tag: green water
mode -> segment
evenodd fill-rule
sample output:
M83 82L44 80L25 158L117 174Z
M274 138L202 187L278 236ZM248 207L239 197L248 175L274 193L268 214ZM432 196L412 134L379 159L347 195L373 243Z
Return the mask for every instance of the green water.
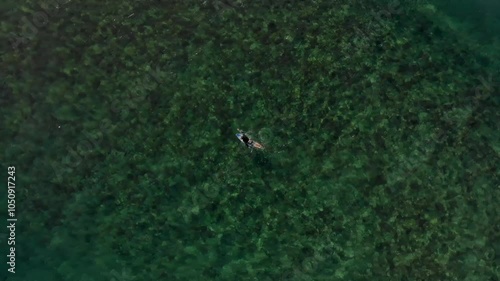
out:
M310 1L122 1L114 3L89 0L39 2L24 0L2 4L1 42L0 147L4 182L8 182L8 166L15 166L15 273L9 272L9 231L0 233L2 269L0 280L60 281L203 280L461 280L500 281L500 175L499 92L499 3L491 1ZM263 151L248 149L235 137L238 128L249 131L251 136L266 147ZM8 226L7 192L2 192L2 218Z

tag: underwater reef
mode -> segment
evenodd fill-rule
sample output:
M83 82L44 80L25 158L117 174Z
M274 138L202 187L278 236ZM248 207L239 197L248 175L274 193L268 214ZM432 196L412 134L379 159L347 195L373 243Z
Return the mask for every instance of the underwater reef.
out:
M189 1L131 1L57 0L46 2L9 0L2 4L0 91L1 159L6 166L16 166L17 249L16 274L2 271L3 280L104 281L159 280L402 280L465 280L500 281L500 158L499 63L494 39L485 47L441 11L440 6L418 1L302 1L288 0L266 1L223 0ZM266 147L263 151L250 151L234 136L237 128L252 131L252 136ZM4 240L1 249L9 249Z

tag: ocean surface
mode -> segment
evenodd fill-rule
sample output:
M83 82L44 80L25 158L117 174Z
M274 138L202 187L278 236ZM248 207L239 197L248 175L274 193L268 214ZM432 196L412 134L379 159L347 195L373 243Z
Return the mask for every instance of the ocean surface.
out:
M273 1L222 0L182 1L7 0L1 3L0 159L4 185L0 199L4 224L0 239L1 281L133 281L146 280L191 281L365 280L376 281L496 281L500 280L500 2L496 0L416 1L279 0ZM265 149L248 149L235 135L240 128Z

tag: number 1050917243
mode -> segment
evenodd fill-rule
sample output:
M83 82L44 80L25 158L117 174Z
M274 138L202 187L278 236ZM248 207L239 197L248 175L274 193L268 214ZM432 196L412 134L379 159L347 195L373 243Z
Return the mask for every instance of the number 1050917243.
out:
M11 166L12 167L8 167L8 182L7 180L8 188L8 214L9 218L15 218L15 167Z

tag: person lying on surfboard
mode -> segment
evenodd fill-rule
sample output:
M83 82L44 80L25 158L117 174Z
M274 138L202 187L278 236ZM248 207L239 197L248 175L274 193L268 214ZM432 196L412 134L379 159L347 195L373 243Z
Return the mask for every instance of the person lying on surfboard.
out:
M239 129L236 129L240 132L237 135L236 133L237 138L241 141L249 148L264 149L264 146L250 138L245 132Z

